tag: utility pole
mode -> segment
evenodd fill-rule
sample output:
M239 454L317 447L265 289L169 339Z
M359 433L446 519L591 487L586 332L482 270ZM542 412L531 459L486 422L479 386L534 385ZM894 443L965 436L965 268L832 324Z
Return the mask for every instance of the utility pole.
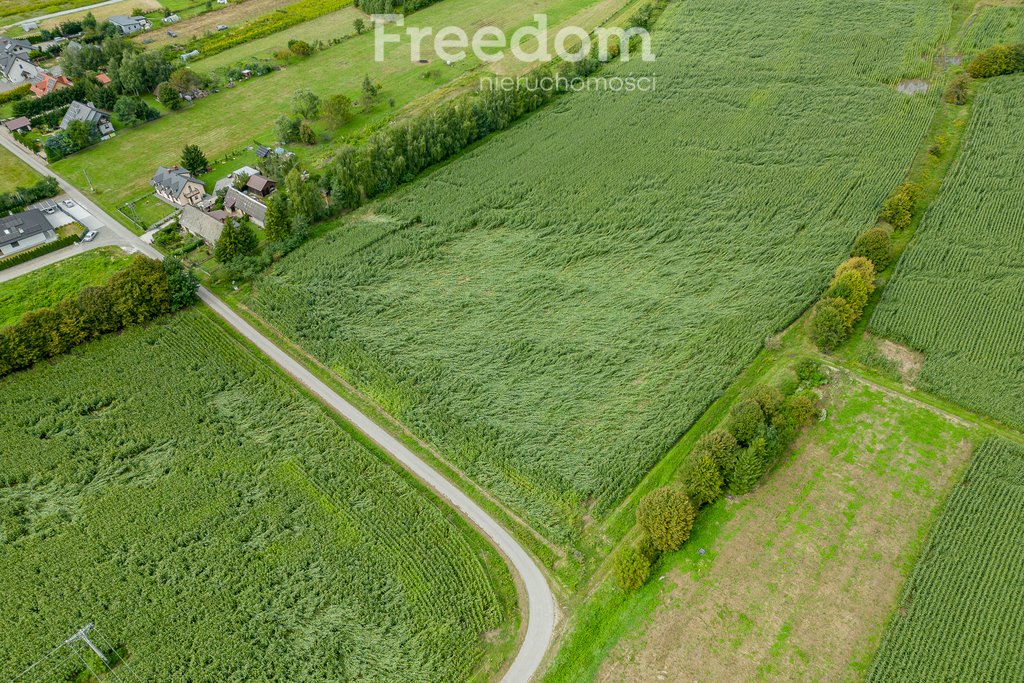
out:
M88 175L87 171L83 167L83 172L85 176L90 187L91 192L95 195L95 189Z
M94 624L90 623L79 630L64 642L64 645L69 645L76 641L84 642L103 662L110 669L110 663L108 659L103 653L90 639L88 635L88 631L94 628Z

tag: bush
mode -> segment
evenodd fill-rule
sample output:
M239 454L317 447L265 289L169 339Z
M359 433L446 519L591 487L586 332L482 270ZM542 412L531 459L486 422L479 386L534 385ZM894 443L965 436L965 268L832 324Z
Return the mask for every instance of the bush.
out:
M698 508L715 501L721 496L724 485L723 477L718 465L713 457L708 454L704 454L690 460L686 471L683 477L684 486L694 505Z
M619 551L615 559L615 574L618 585L625 591L634 591L645 584L650 575L651 565L650 560L638 548L626 547Z
M0 104L6 104L6 103L25 98L31 92L31 83L25 83L25 84L14 88L0 94Z
M0 271L31 260L37 257L60 249L72 245L80 239L80 235L70 235L52 242L0 259Z
M747 448L741 451L738 457L732 480L730 482L730 491L738 496L747 493L757 486L766 471L767 465L766 451L767 445L764 437L759 437Z
M287 47L294 54L300 56L310 56L313 52L313 47L307 42L302 40L294 39L288 42Z
M906 229L911 223L914 209L920 193L920 188L912 183L904 183L886 201L883 206L880 217L898 230Z
M866 258L874 264L876 271L884 270L889 263L892 244L890 233L884 226L877 226L862 233L855 241L851 252L853 256Z
M954 77L947 88L944 96L946 101L952 104L961 106L966 104L969 94L969 88L971 79L969 75L965 73L960 73Z
M786 369L781 375L776 384L779 391L783 396L791 396L796 392L800 384L800 380L796 372L792 369Z
M876 271L873 263L869 260L863 257L852 257L839 266L836 271L831 284L848 271L854 271L860 274L869 287L869 294L874 291L874 282Z
M807 358L800 361L795 367L795 371L801 382L808 383L814 383L821 379L820 365L817 361L811 358Z
M824 297L826 299L842 299L848 304L846 312L848 317L847 322L852 327L861 316L867 304L869 296L869 288L860 272L850 270L845 272L834 280Z
M974 78L982 79L1015 73L1024 70L1024 45L1009 46L1005 45L996 45L978 54L967 67L968 74Z
M755 401L747 399L733 405L726 423L726 428L739 443L746 444L757 435L758 429L767 422L765 415L760 405Z
M677 550L690 536L696 512L692 502L684 491L675 486L665 486L651 492L642 499L637 509L637 522L651 542L653 547L662 553Z
M781 409L784 402L784 398L779 390L772 386L760 384L748 390L745 394L745 398L756 402L760 407L766 419L769 419Z
M701 436L695 445L691 454L691 458L698 458L705 455L709 456L713 459L726 480L735 464L736 454L739 448L736 438L729 432L724 429L718 428Z
M851 316L849 304L842 298L823 298L816 308L812 322L811 336L819 348L826 352L830 352L839 346L850 334L852 327L849 321Z
M809 396L805 394L802 394L791 397L787 402L787 411L792 421L798 428L802 428L812 424L815 418L817 411L814 400Z

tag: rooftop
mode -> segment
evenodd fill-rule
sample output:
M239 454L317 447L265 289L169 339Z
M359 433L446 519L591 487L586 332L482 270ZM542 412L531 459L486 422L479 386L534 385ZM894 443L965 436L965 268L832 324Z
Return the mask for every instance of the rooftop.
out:
M31 209L23 212L0 218L0 247L6 246L21 239L44 233L52 228L44 213L37 209Z

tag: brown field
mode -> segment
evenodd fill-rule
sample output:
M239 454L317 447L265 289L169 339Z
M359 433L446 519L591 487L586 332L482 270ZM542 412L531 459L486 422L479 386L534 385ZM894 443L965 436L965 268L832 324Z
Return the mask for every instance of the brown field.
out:
M711 566L692 574L674 571L664 579L675 585L640 635L620 642L602 668L599 679L605 681L834 681L859 679L868 664L933 517L970 453L967 428L923 407L859 384L843 385L827 419L801 438L793 457L772 473L757 491L731 504L738 507L709 551L715 555Z
M292 4L295 0L246 0L242 2L234 2L223 7L186 19L165 27L161 25L160 30L156 30L139 37L139 41L144 43L149 47L160 47L167 44L183 44L192 38L215 32L218 25L234 26L285 6ZM168 30L174 31L178 36L172 39L167 33Z

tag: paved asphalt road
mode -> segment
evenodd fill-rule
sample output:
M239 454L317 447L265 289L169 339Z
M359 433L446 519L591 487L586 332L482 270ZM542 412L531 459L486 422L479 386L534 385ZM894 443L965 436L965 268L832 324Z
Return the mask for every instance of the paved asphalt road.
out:
M198 295L206 304L293 378L320 398L326 405L353 424L441 497L456 508L491 540L518 575L525 590L528 611L527 630L519 651L503 679L507 683L518 683L530 680L536 673L553 639L556 616L556 602L544 574L528 552L496 521L457 487L428 465L388 432L340 396L249 324L209 290L201 287ZM53 175L67 194L104 223L105 228L152 258L162 258L162 254L150 245L145 243L82 193L55 174L5 132L0 132L0 143L42 174Z

